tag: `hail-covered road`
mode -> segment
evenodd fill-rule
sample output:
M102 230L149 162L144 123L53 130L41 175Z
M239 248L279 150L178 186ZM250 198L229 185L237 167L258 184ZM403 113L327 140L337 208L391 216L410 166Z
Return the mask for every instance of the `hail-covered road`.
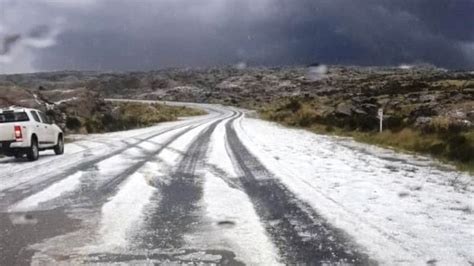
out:
M356 143L349 139L317 135L301 130L289 129L253 118L246 111L214 105L199 105L210 113L205 116L188 118L143 129L99 135L77 136L75 141L66 145L66 155L58 156L45 152L37 162L18 161L8 158L0 159L0 265L136 264L140 265L193 263L242 265L313 264L350 264L363 265L386 264L409 264L468 265L474 263L473 177L441 166L431 160Z

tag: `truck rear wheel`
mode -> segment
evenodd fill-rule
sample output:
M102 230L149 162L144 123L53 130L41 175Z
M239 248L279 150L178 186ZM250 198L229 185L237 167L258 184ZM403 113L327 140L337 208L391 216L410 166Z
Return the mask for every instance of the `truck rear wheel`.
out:
M36 138L33 138L31 141L31 146L28 151L27 153L27 157L29 161L34 161L38 160L39 156L39 150L38 143Z

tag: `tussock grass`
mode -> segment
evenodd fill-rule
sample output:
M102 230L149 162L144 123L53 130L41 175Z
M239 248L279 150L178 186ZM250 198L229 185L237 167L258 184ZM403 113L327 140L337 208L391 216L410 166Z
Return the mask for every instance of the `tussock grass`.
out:
M89 133L94 133L109 132L133 129L143 127L151 126L161 122L173 121L181 117L203 115L207 113L203 110L181 106L174 106L162 104L154 104L130 102L131 103L113 103L113 111L110 113L101 113L92 117L82 120L78 118L70 117L66 122L66 124L70 130L77 130L83 128Z
M449 87L454 88L474 86L474 81L470 80L466 80L462 79L458 80L452 79L447 79L443 80L440 80L433 83L434 85L438 86Z
M442 161L452 163L460 169L474 173L474 143L473 132L469 132L454 134L442 133L444 134L434 133L424 133L412 128L404 128L403 130L394 132L389 129L381 133L369 132L353 132L350 134L355 140L381 146L431 155L436 158Z
M352 137L358 141L399 150L407 151L430 155L442 161L454 164L460 169L474 173L474 130L461 130L457 127L453 127L447 118L441 116L433 118L429 130L422 131L409 125L399 125L392 129L387 129L380 133L376 130L365 130L361 127L347 126L341 127L340 123L322 116L318 110L313 107L314 104L292 100L288 102L281 102L271 105L259 110L260 116L264 119L279 122L285 125L295 127L305 128L317 133Z

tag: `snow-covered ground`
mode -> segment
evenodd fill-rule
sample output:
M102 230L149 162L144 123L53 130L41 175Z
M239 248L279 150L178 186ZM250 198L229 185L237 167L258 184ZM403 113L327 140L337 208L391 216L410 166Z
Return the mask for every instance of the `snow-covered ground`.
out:
M313 134L303 130L290 129L271 123L255 119L242 119L237 124L236 128L245 145L292 191L326 217L336 226L344 230L369 251L372 256L381 262L392 264L423 264L429 261L442 265L460 265L474 262L474 224L473 177L467 174L440 168L439 164L427 158L393 152L393 151L355 142L350 139Z
M118 263L148 265L155 263L226 263L241 262L250 265L270 265L300 263L330 264L347 263L366 264L370 261L388 265L468 265L474 262L473 176L447 168L429 158L400 153L355 142L350 139L318 135L303 130L289 129L276 124L242 116L242 110L212 105L200 105L209 111L209 115L160 124L149 128L105 134L70 136L75 142L66 144L66 155L57 157L46 151L38 162L19 162L9 158L0 159L0 254L0 265L16 264L22 257L21 252L30 248L35 250L31 263L36 265L65 264L109 264ZM28 233L28 226L41 233L41 237ZM296 210L274 210L282 206L290 206Z

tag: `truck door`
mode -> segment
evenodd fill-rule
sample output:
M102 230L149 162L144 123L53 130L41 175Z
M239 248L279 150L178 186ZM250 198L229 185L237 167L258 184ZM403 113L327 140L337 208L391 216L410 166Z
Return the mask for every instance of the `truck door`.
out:
M48 118L42 112L38 112L38 113L41 118L42 122L41 126L44 130L44 141L42 146L53 146L55 143L55 138L54 134L55 132Z
M31 121L33 126L32 125L32 130L36 133L40 147L45 145L44 143L48 142L46 130L42 121L39 114L35 111L31 111L31 116L33 117L33 121Z

